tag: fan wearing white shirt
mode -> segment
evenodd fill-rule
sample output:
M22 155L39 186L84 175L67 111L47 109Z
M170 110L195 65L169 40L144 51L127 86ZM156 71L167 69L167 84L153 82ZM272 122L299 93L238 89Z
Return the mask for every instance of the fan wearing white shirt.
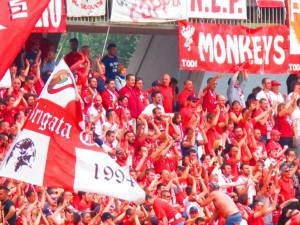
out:
M296 103L297 105L296 109L293 112L291 116L291 118L293 122L294 134L295 134L294 139L295 137L294 143L296 147L296 153L299 158L300 156L300 98L298 98Z
M287 102L288 101L290 101L293 95L294 95L297 100L300 96L300 83L296 83L294 86L294 88L293 92L291 92L288 96Z
M141 114L148 115L146 116L151 116L153 112L153 109L158 108L160 108L162 113L162 114L166 114L165 113L164 107L161 104L162 100L162 96L160 92L156 91L155 91L151 94L152 102L152 103L146 106L146 107L142 112Z
M267 99L268 102L270 106L272 106L271 93L271 79L267 78L263 78L262 80L262 84L263 88L260 92L257 93L256 98L257 100L264 99L262 98Z
M270 95L272 103L272 105L277 105L281 103L284 103L284 98L280 92L280 89L279 91L281 84L281 83L275 80L272 80L271 83L271 90Z

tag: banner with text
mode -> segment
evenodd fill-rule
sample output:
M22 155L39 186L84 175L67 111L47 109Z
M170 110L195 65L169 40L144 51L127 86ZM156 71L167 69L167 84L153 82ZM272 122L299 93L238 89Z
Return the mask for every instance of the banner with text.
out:
M172 0L174 1L159 0L155 1L151 0L114 0L113 3L112 10L111 21L116 22L145 22L149 23L156 22L164 22L174 20L186 19L187 13L187 7L188 5L186 0Z
M48 7L45 9L41 17L38 21L35 26L35 29L32 31L35 33L62 33L66 32L66 16L65 1L63 0L50 0Z
M67 0L67 16L70 17L86 17L97 16L101 16L105 15L106 4L106 0L89 0L91 1L83 0Z
M191 18L204 18L225 19L247 19L247 0L216 0L212 1L194 0L190 0L188 4L189 4L188 11L188 17Z
M179 21L179 44L180 66L181 70L199 70L217 72L234 72L237 65L244 64L244 68L251 73L268 74L272 73L279 74L284 73L300 73L300 57L294 55L290 55L289 50L289 30L288 26L268 26L252 29L242 26L218 24L196 24L185 21Z
M289 13L290 19L289 17L290 25L290 53L294 55L299 55L300 58L300 0L289 0Z

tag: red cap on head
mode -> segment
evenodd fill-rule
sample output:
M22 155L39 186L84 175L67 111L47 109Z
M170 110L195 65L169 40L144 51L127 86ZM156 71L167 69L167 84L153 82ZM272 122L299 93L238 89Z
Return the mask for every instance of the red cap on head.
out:
M271 83L272 86L280 86L282 84L276 80L272 80Z
M281 132L276 129L274 129L271 131L271 135L281 135Z

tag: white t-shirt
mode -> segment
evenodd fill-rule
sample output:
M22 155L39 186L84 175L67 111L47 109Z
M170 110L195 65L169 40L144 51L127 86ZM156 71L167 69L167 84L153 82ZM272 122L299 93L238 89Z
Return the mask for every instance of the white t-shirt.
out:
M158 105L157 106L152 103L146 106L146 107L142 112L142 114L149 116L153 115L153 109L158 108L156 107L160 108L163 114L165 113L164 107L161 105L160 104Z
M102 114L100 119L97 122L96 120L95 127L95 133L100 136L102 135L102 130L103 132L102 126L106 120L106 112L104 108L102 110ZM94 117L98 116L99 114L98 110L93 106L92 106L88 108L87 114L89 117L93 116Z
M281 93L279 93L277 94L271 91L270 94L271 99L272 103L272 105L277 105L281 103L284 103L284 99Z
M269 104L272 103L271 96L271 91L267 91L261 90L261 91L257 93L256 98L258 101L261 99L265 98L268 102Z

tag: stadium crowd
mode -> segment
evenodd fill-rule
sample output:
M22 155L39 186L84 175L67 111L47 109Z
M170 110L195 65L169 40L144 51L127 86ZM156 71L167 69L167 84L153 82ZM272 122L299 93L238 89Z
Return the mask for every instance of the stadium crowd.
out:
M265 77L259 85L246 97L243 91L248 81L247 69L242 65L236 67L236 72L228 82L227 97L216 93L217 81L223 75L217 75L208 79L207 85L199 95L195 92L192 80L185 80L183 90L179 90L176 79L167 74L162 74L162 79L153 81L151 90L144 90L142 79L126 72L126 68L118 62L117 47L113 42L107 46L107 55L91 60L88 46L84 46L79 50L78 39L70 39L71 51L64 58L74 74L83 101L87 132L91 140L97 143L100 151L107 153L122 167L129 170L130 174L146 192L146 201L139 205L102 195L82 192L73 193L60 188L35 186L11 179L0 178L1 224L36 225L42 224L69 225L73 224L88 225L100 224L107 225L204 225L208 224L245 225L293 225L300 224L299 182L300 178L299 158L300 154L300 77L291 76L288 81L289 86L288 95L280 93L280 82ZM39 40L34 40L29 48L24 51L10 70L13 80L11 88L0 89L0 159L2 160L16 136L21 129L36 99L55 66L55 49L51 47L43 51Z

